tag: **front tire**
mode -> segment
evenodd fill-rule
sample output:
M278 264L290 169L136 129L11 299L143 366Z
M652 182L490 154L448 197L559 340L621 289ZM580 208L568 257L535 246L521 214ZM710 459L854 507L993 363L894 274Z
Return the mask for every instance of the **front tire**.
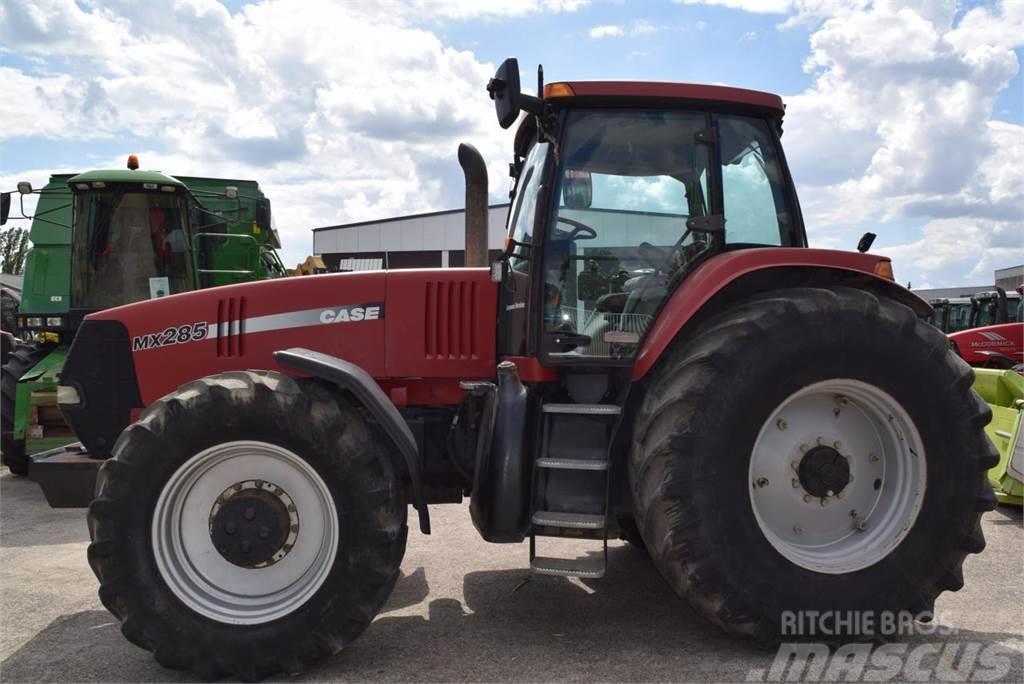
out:
M18 383L22 376L34 367L52 351L54 344L33 341L25 343L16 342L12 352L0 371L0 436L0 449L4 463L15 475L28 476L30 458L26 453L25 439L14 439L14 424Z
M304 384L275 373L233 372L194 381L156 402L118 440L97 481L97 496L89 508L89 563L100 581L100 600L121 622L123 635L149 651L166 667L190 670L209 680L231 674L251 682L281 671L294 673L339 650L362 633L387 599L397 578L407 536L405 501L391 456L357 409L313 382Z
M674 345L653 371L636 424L629 466L637 520L652 557L667 582L700 613L730 633L770 643L781 640L885 637L887 627L909 615L927 618L939 593L961 588L964 556L984 549L979 516L996 504L985 473L998 459L983 430L992 413L970 388L974 372L948 349L947 339L901 304L856 289L792 289L760 295L729 308ZM794 617L830 610L838 618L860 617L826 627L829 633L794 631Z

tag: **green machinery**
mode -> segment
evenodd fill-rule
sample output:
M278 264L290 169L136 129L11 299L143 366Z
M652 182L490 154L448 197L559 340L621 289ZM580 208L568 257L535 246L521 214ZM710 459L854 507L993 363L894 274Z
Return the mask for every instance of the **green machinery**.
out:
M1024 377L1018 371L976 368L973 389L991 406L993 413L992 420L985 429L1000 455L999 463L988 471L988 475L1000 503L1018 505L1024 504Z
M83 317L93 311L191 290L288 275L276 251L281 243L272 222L270 203L255 181L166 175L160 172L139 170L136 156L130 156L127 170L96 170L78 174L54 174L43 189L34 191L29 183L18 183L17 192L0 194L0 225L4 224L16 203L24 219L24 195L39 194L30 229L31 248L26 259L22 296L14 333L32 340L16 346L2 370L1 405L3 462L16 474L27 474L31 455L76 441L57 407L57 382L68 348Z

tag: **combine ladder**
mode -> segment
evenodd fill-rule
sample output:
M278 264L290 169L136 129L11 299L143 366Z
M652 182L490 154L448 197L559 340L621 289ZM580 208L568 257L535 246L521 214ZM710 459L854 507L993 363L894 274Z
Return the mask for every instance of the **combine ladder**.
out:
M613 435L621 416L621 407L613 404L548 403L542 406L543 426L541 450L534 463L531 514L530 547L530 567L534 573L567 577L602 578L606 572L610 482L609 477L609 449ZM562 558L537 555L537 536L595 540L601 543L600 561L589 558Z

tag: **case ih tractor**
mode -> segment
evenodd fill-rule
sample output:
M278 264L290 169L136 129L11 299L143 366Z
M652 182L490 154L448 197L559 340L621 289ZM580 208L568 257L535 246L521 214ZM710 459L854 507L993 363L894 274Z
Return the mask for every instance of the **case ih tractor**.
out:
M940 592L961 588L963 558L985 547L978 518L996 502L984 472L998 459L983 430L991 411L971 390L972 374L940 332L917 317L929 307L893 281L890 260L869 254L810 249L779 139L784 106L776 95L726 87L636 82L554 82L535 97L520 93L517 63L510 58L488 85L503 127L526 111L515 138L514 191L505 256L486 268L486 166L472 147L459 148L467 183L467 268L341 274L230 286L121 307L89 316L78 333L62 377L62 409L91 452L110 456L101 469L89 515L89 561L100 582L100 599L122 623L122 633L169 667L254 680L280 670L295 672L344 647L367 627L394 587L407 540L407 502L416 508L420 532L430 533L429 504L458 503L468 494L473 524L489 543L529 543L529 565L537 573L595 578L604 574L608 538L624 537L644 545L667 583L705 617L730 633L767 643L785 638L785 611L866 611L877 621L836 621L836 638L872 638L884 614L926 616ZM594 543L586 559L558 555L563 538Z
M286 275L274 248L281 248L277 233L271 225L270 204L255 181L165 175L157 171L138 170L138 157L130 155L127 170L94 170L79 174L53 174L44 188L34 191L28 182L18 183L18 201L31 192L39 195L29 234L33 245L27 256L23 290L12 330L29 340L14 347L2 370L2 460L15 474L27 475L32 455L59 448L77 440L60 415L57 402L57 381L70 343L85 314L114 306L190 290ZM0 226L8 219L13 192L0 195ZM19 218L29 218L22 207Z

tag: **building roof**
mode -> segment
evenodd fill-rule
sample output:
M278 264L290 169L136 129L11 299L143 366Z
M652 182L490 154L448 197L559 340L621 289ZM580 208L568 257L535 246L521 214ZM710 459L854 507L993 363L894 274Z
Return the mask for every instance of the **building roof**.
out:
M361 226L376 225L411 219L421 218L452 214L460 214L465 212L464 208L429 212L405 215L373 220L364 221L313 228L312 231L316 232L330 230L351 228ZM508 208L509 203L489 204L488 209Z

